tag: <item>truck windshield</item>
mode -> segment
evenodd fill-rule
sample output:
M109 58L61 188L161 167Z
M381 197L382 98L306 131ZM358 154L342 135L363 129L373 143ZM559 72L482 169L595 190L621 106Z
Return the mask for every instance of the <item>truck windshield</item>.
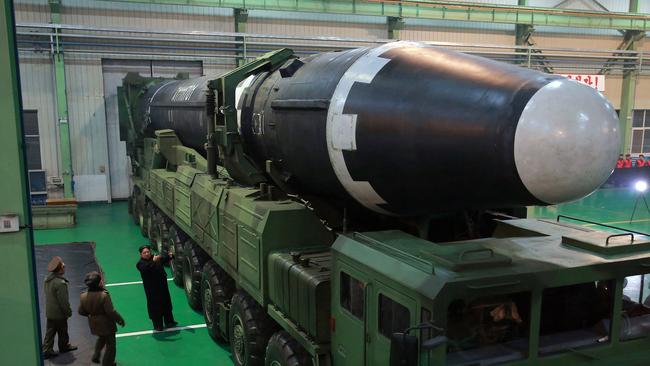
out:
M448 342L447 357L447 365L460 365L475 364L479 360L481 365L490 365L527 358L528 354L528 337L530 321L530 314L531 294L526 292L484 297L470 300L459 299L452 302L448 308L447 331Z
M548 288L543 291L541 315L539 350L540 355L548 355L566 351L609 343L610 326L613 312L614 281L598 281L560 287Z
M650 274L640 275L627 277L624 281L623 295L622 302L621 340L625 341L644 337L650 334Z

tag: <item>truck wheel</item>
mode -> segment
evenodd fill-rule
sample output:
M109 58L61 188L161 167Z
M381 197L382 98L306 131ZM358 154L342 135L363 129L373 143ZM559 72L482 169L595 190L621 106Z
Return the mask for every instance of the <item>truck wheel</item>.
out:
M182 265L184 256L183 255L183 243L187 240L187 236L174 225L172 225L168 232L167 245L168 250L172 253L173 256L170 262L170 266L174 283L181 288L183 285L183 272Z
M128 212L132 217L135 223L137 224L135 212L135 200L136 202L135 196L135 192L134 192L129 196L128 201Z
M157 230L154 229L157 223L158 217L157 213L157 209L153 203L148 202L146 206L146 211L144 229L145 229L151 245L156 246L156 240Z
M248 295L240 291L233 296L230 312L229 333L229 340L231 347L233 361L236 366L259 366L263 365L266 345L270 336L273 332L275 327L273 323L268 317L261 306Z
M220 315L221 308L218 304L228 302L231 298L235 288L234 283L230 277L222 269L218 267L214 261L208 261L203 267L201 287L203 303L202 303L205 321L210 335L215 341L220 342L226 341L226 334L221 331L219 322L221 314Z
M147 237L146 223L147 217L146 207L144 199L145 198L139 199L136 196L135 204L136 204L135 208L136 212L135 215L137 218L137 223L140 228L141 235L144 237Z
M265 366L304 366L311 365L311 361L308 354L292 336L285 331L278 331L270 338L266 349Z
M156 239L154 244L159 254L166 253L169 249L167 241L169 224L168 220L162 212L159 212L157 216L156 223L154 229L157 233L155 235Z
M204 251L189 239L185 244L183 250L184 254L183 265L183 284L188 302L191 308L195 310L201 310L202 303L201 292L201 286L202 270L203 266L207 260L207 256Z

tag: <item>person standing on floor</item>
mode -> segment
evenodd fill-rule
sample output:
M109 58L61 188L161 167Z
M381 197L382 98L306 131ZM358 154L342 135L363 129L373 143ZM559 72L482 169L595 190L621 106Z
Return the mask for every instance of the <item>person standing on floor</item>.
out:
M46 359L57 356L58 354L76 350L78 348L69 343L68 327L67 320L71 317L72 313L69 301L68 286L68 280L64 277L65 269L65 265L61 257L56 256L51 259L48 265L47 269L49 273L45 280L44 288L46 317L46 329L42 349L44 358ZM53 348L54 344L54 338L58 334L58 345L59 353L55 352Z
M174 320L172 312L172 305L168 287L167 275L164 269L163 265L171 260L172 256L170 252L166 255L152 255L150 245L144 245L139 248L140 255L140 259L136 266L140 272L146 296L148 313L151 320L156 331L161 331L165 328L175 327L178 323Z
M89 289L80 295L80 305L78 311L80 315L88 317L89 327L92 334L98 336L92 358L92 363L100 363L101 352L105 348L104 355L101 361L102 366L111 366L115 365L116 350L116 334L117 330L116 323L123 327L125 326L125 322L121 315L114 309L110 295L105 289L103 281L99 272L94 271L86 274L84 282Z

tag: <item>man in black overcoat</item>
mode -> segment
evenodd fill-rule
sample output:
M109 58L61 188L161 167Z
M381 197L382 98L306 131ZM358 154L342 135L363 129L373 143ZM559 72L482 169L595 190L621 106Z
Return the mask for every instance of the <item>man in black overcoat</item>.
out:
M166 253L163 255L160 254L153 256L149 244L139 247L140 259L136 266L140 272L147 300L148 314L153 323L153 326L156 331L161 331L165 328L170 328L178 325L174 320L172 312L172 305L168 287L167 275L164 269L163 265L171 260L172 256Z

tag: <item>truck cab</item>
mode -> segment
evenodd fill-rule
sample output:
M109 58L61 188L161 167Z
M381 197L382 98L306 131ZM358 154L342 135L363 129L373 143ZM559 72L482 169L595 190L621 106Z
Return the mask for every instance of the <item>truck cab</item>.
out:
M504 364L521 365L580 364L647 364L639 351L649 346L650 320L649 296L650 250L648 237L629 233L615 234L554 220L517 219L499 221L493 237L462 242L434 243L397 231L341 234L332 247L331 356L334 365L489 365ZM416 348L399 340L410 327L409 338L417 337ZM436 337L445 341L433 347L427 342ZM404 355L406 349L418 356Z

